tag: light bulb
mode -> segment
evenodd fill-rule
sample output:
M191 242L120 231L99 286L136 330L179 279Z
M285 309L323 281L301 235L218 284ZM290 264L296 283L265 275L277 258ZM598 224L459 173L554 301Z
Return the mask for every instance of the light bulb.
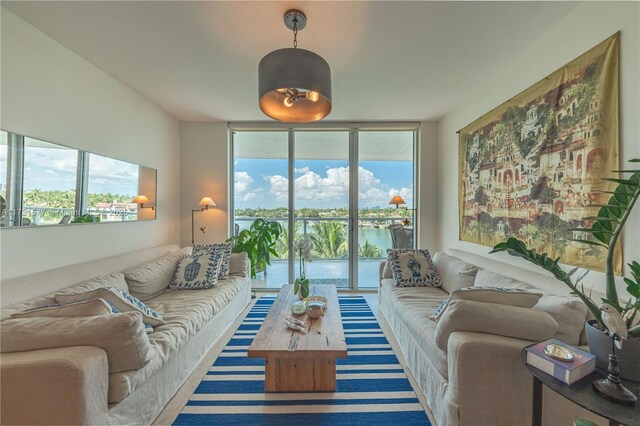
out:
M294 102L293 101L290 97L286 97L284 100L284 105L289 108L292 107Z
M315 102L319 100L319 93L315 91L309 91L308 93L307 91L306 98L309 100L313 102Z

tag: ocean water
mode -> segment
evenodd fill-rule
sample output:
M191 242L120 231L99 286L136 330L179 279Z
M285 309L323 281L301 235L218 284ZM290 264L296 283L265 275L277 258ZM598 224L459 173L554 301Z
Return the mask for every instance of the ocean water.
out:
M386 249L391 248L392 246L392 239L389 230L385 228L358 228L358 241L361 246L363 246L367 240L372 244L380 248L383 252L383 257L386 257ZM251 221L243 221L238 221L239 229L242 230L249 228ZM286 222L282 224L286 226Z

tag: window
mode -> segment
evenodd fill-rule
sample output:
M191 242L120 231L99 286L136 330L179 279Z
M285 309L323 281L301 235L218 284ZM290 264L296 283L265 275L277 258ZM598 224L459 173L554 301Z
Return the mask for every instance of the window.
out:
M24 137L24 165L23 172L22 225L42 225L59 223L66 216L73 217L75 213L76 197L76 185L78 154L77 150L27 137Z
M156 200L156 186L157 174L155 169L113 159L6 131L0 131L0 227L32 226L90 222L144 220L155 219L155 209L143 209L132 201L137 194L148 196L150 201L145 207L154 207Z
M139 166L129 163L93 154L88 154L87 205L86 213L100 217L101 222L137 220L137 205L131 202L138 192L139 176Z
M378 284L378 265L386 255L386 249L394 247L413 247L415 243L415 150L416 128L389 131L346 129L319 129L263 131L237 130L232 132L233 208L234 232L245 229L258 217L279 221L285 228L284 236L278 241L271 265L252 282L254 287L278 288L300 276L297 253L290 256L292 242L306 235L313 241L312 262L306 264L306 275L313 284L333 284L340 288L375 288ZM407 203L397 208L388 204L397 194ZM398 231L392 236L392 229Z
M8 206L7 202L8 198L8 194L7 175L8 171L7 167L8 163L7 159L8 153L8 133L4 131L0 131L0 226L5 227L9 219L8 216Z

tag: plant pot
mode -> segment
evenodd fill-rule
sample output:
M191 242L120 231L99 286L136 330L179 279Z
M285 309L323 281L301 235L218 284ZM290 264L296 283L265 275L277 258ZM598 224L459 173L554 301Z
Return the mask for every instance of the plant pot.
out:
M626 339L622 341L622 350L616 347L615 354L618 356L620 376L623 379L640 382L640 340ZM585 330L591 353L596 356L596 365L600 368L606 371L608 367L608 357L611 352L612 346L611 338L599 329L592 325L598 323L594 320L588 320L585 326Z

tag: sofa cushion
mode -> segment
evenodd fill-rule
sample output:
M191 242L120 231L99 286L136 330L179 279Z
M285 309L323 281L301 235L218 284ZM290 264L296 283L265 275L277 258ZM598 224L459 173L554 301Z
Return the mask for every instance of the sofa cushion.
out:
M486 287L482 288L474 287L455 289L448 297L436 310L430 318L437 322L445 313L453 301L460 300L466 300L505 305L527 308L533 307L539 300L542 296L542 293L533 292L522 290L515 288L498 288Z
M443 252L438 252L434 255L433 262L434 266L438 275L442 280L441 288L449 293L457 289L473 286L478 270L476 266L458 259Z
M242 252L240 253L232 253L230 257L230 276L247 277L250 271L250 262L248 256L246 252Z
M474 286L479 287L486 287L507 288L538 291L536 288L528 284L506 276L497 273L482 269L479 269L474 282Z
M162 257L127 270L123 274L128 285L129 291L132 295L143 301L149 300L167 290L176 271L179 261L186 256L185 252L178 250Z
M393 277L393 272L390 260L388 258L385 262L383 269L382 276L383 279L392 279Z
M456 331L463 331L478 332L535 341L540 341L550 338L558 329L557 323L549 314L527 308L491 303L487 303L465 300L455 300L450 303L448 308L437 323L435 334L435 344L443 350L447 350L447 345L450 334Z
M428 286L435 287L439 287L441 283L439 277L434 268L429 251L425 249L387 249L388 257L392 266L394 280L397 286L406 287Z
M46 317L11 319L3 321L0 328L0 339L2 352L16 352L43 349L76 346L94 346L102 348L107 354L110 373L140 369L151 359L151 346L143 325L140 313L130 312L118 314L83 317L66 317L54 318Z
M30 309L19 313L13 314L10 318L50 317L81 317L88 316L107 315L113 313L112 306L102 299L91 299L63 305L57 304Z
M120 312L139 312L142 316L145 323L153 326L165 324L164 323L162 314L150 308L138 299L119 288L110 287L100 288L82 293L60 294L56 294L56 300L63 304L86 300L99 298L104 300L114 307ZM122 278L125 279L121 273Z
M144 383L172 357L176 355L180 349L216 315L226 307L229 303L240 291L243 286L251 286L248 279L231 275L228 280L221 280L216 287L197 291L176 291L166 292L149 301L149 306L154 309L163 312L166 324L155 327L154 333L148 336L152 348L153 358L143 369L111 374L109 380L109 403L120 402L138 387Z
M581 300L576 297L562 296L545 294L532 309L545 312L552 316L556 321L559 327L553 337L570 345L576 345L580 344L580 337L585 325L587 318L588 309Z
M228 279L230 272L230 258L232 253L233 243L231 240L226 242L206 244L194 244L192 250L192 255L196 256L215 251L219 251L222 255L220 269L218 277L220 279Z
M213 288L217 283L223 254L219 251L213 251L202 254L192 254L181 259L170 284L169 288L173 290L195 290Z
M397 287L392 279L384 279L381 283L380 291L385 293L385 297L393 306L393 313L408 331L408 335L412 336L416 341L421 342L420 346L432 362L437 371L446 379L448 376L447 353L433 344L436 324L428 318L441 302L443 298L447 298L447 293L439 288L431 287Z

